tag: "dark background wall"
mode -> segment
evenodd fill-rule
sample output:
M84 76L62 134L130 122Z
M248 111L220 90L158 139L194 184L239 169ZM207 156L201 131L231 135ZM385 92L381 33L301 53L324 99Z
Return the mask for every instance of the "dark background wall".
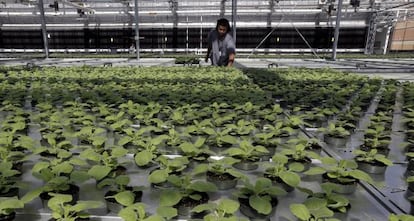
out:
M50 49L69 49L128 48L134 41L135 30L128 28L123 29L95 29L61 30L49 30L49 45ZM173 28L167 29L156 28L152 29L140 29L140 35L141 39L140 44L142 49L173 48L186 48L186 38L188 30L188 48L200 48L200 36L203 38L202 47L206 47L207 34L212 29L188 28ZM40 30L0 30L0 48L8 49L12 48L17 49L39 49L43 48L42 34ZM260 48L307 48L307 46L298 33L292 28L280 28L273 32ZM313 48L323 49L332 47L333 28L300 28L299 30ZM237 28L237 48L255 48L259 43L272 29L267 28ZM339 48L365 48L366 28L345 28L340 30Z

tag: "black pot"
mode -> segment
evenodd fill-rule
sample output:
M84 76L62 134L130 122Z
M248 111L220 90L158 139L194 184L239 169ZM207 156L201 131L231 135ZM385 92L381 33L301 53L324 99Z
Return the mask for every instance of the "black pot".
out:
M10 188L9 191L8 191L5 193L1 193L1 192L0 190L0 197L14 197L19 195L19 188L15 187L14 188ZM1 191L3 189L0 188Z
M179 203L174 206L177 209L179 218L187 218L198 219L202 218L205 214L203 213L199 213L191 212L192 209L197 206L208 202L209 198L208 194L203 192L196 192L196 194L200 194L201 195L201 199L199 200L195 200L189 197L185 197L180 200Z
M122 205L118 204L116 200L113 198L106 198L108 197L116 195L118 192L119 191L115 191L109 190L111 191L107 191L105 195L105 199L107 206L108 211L117 214L123 207ZM133 192L134 196L134 203L139 202L141 202L143 193L143 191L133 191L133 188L128 186L125 189Z
M256 219L263 220L270 220L271 217L274 216L277 204L278 204L278 202L277 198L274 198L271 200L272 210L270 214L261 214L259 213L249 205L249 199L247 198L238 198L238 200L240 204L240 209L241 213L250 218L254 220L258 220Z
M265 173L264 177L270 179L273 183L274 185L279 187L283 189L287 192L292 192L295 188L287 184L279 177L273 177L266 174Z
M334 184L338 187L334 189L333 192L344 194L351 194L355 192L356 190L357 185L357 181L345 182L347 183L341 182L338 180L337 179L328 177L327 173L323 173L325 174L322 174L323 182L329 182ZM351 176L350 178L352 178Z
M209 171L206 174L206 180L216 185L216 187L220 190L227 190L236 187L238 180L239 179L235 177L228 173L221 174L217 174Z
M79 192L80 190L78 186L71 184L69 184L69 189L61 191L52 191L52 193L54 193L72 195L72 201L68 203L70 204L73 205L79 200ZM47 207L47 201L53 197L49 195L49 192L42 192L39 197L40 197L43 203L44 207Z
M0 221L11 221L15 219L16 214L17 213L13 212L7 215L0 215Z

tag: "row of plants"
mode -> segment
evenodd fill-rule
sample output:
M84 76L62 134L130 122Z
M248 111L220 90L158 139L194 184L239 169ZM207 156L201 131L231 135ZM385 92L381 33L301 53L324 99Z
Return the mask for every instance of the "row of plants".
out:
M196 76L186 79L193 72L181 73L181 68L156 78L153 71L141 74L122 70L113 77L107 69L97 69L98 73L89 75L90 68L84 67L64 74L55 69L56 73L41 74L44 70L8 72L2 76L6 82L1 89L3 97L1 138L2 146L2 161L7 175L5 180L12 181L16 174L17 162L29 163L29 158L37 161L29 173L44 183L39 194L54 199L49 207L58 210L57 204L64 205L67 210L86 207L73 205L77 198L59 195L73 184L95 179L98 188L115 191L105 197L118 205L119 215L127 220L126 216L146 218L145 202L139 202L139 192L143 189L131 183L126 163L135 163L142 173L147 173L151 186L162 189L160 213L151 217L159 219L180 216L177 204L186 196L185 202L191 202L190 215L206 211L210 218L217 209L224 209L222 204L212 204L207 198L226 182L209 178L212 172L224 171L226 175L212 176L236 178L234 193L231 211L249 211L262 215L272 214L275 204L284 198L279 194L289 194L292 190L309 196L306 201L291 205L292 213L301 220L333 217L335 212L346 212L350 204L342 193L337 193L339 181L353 185L344 189L354 189L358 179L372 183L370 176L358 168L358 163L353 160L337 160L319 156L318 140L309 140L299 136L301 127L310 125L314 115L323 116L321 122L345 113L340 111L346 102L330 106L333 101L327 94L349 99L355 95L362 100L373 94L378 87L377 80L369 81L365 78L355 78L351 75L335 77L335 73L321 73L325 77L330 76L326 83L317 83L319 72L302 74L286 73L288 80L284 83L295 85L289 90L298 90L306 85L300 79L309 79L306 83L315 85L306 90L310 98L322 86L324 95L314 101L325 104L323 108L313 106L311 110L303 98L296 103L289 98L288 110L293 114L285 115L286 110L279 105L273 105L270 97L276 98L280 95L266 96L274 88L275 82L268 82L268 89L262 81L263 91L242 74L237 72L228 76L224 73L207 77L211 73L207 69L198 80ZM264 102L251 97L220 102L207 97L205 102L188 102L195 97L186 93L187 98L178 102L147 102L130 96L124 89L148 83L155 85L168 82L166 91L187 84L191 87L200 83L226 85L234 89L246 86L261 94ZM321 192L301 187L303 177L321 175ZM116 93L122 100L97 99L98 93L92 92L98 84L108 85L107 94ZM20 85L22 93L17 95L19 102L10 99L8 94L16 89L14 85ZM245 178L245 169L251 169L260 175L251 180ZM328 81L351 78L339 87ZM183 157L169 159L166 154L177 153ZM323 164L316 166L310 163L311 159L319 159ZM355 81L358 86L349 87L347 92L340 90ZM281 79L284 74L273 73L269 78ZM357 116L358 108L357 101L350 114ZM67 99L60 100L59 96L49 99L62 92ZM256 83L257 75L247 74ZM115 90L113 84L126 86ZM76 82L76 86L69 86L68 81ZM219 160L213 157L218 155L226 158ZM91 202L90 207L102 206ZM372 151L369 156L379 157ZM32 101L28 109L26 101ZM365 83L359 85L358 79ZM301 211L308 211L308 216ZM231 213L221 215L227 217Z

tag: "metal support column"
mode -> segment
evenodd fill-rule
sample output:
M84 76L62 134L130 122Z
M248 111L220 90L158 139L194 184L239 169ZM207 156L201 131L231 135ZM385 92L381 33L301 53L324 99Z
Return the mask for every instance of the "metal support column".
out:
M233 35L233 39L236 46L236 23L237 17L236 19L237 13L237 0L232 0L232 23Z
M223 18L225 14L225 8L226 0L221 0L220 5L220 18Z
M364 53L369 55L374 53L374 49L376 34L377 25L376 21L377 13L375 12L373 12L370 19L368 28L367 32L367 37L366 42L365 49Z
M38 2L38 6L41 18L42 38L43 36L44 49L46 58L49 58L49 55L48 40L46 26L46 22L44 10L43 0L39 0Z
M337 10L337 14L335 28L334 36L334 40L332 52L332 60L336 60L337 50L338 43L339 39L340 23L342 14L342 6L343 0L339 0L338 3Z
M138 0L136 0L134 1L135 7L134 5L135 17L135 35L136 49L136 53L137 59L139 62L140 58L140 50L139 33L139 22L138 15L139 17L138 6Z

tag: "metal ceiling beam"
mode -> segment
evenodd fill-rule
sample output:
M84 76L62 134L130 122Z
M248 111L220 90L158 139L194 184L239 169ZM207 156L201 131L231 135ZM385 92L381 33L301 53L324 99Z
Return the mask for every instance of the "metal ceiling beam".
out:
M221 19L223 16L224 18L225 12L226 7L225 6L226 0L221 0L220 5L220 15Z

